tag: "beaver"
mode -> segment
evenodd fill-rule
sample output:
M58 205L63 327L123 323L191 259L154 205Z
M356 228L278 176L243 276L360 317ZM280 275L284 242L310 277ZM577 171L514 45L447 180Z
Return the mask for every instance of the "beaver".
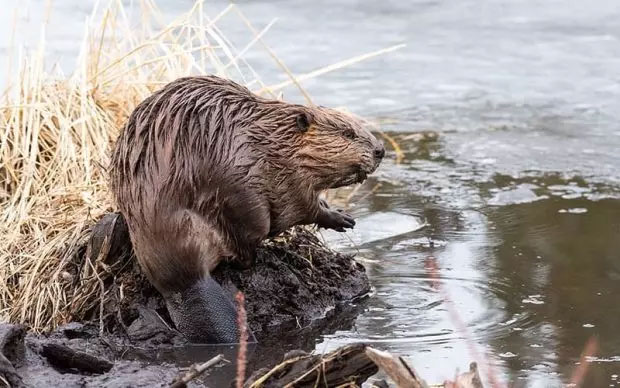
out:
M125 218L138 262L149 280L165 299L170 316L179 331L193 342L224 343L238 342L239 336L236 323L236 312L232 299L209 274L224 259L233 259L243 268L252 264L257 246L265 239L296 225L311 224L340 231L354 227L354 218L340 210L332 209L318 196L321 191L364 181L378 166L385 153L384 146L356 119L344 113L325 107L299 105L261 97L235 82L214 76L190 76L172 81L143 101L134 109L117 140L111 160L110 177L111 189L120 211Z

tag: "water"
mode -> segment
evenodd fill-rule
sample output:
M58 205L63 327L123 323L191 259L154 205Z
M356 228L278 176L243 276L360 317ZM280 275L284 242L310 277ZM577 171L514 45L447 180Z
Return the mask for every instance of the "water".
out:
M276 344L263 344L253 352L278 358L283 350L298 347L326 351L348 342L363 341L403 355L430 382L445 380L478 356L480 364L489 364L500 381L511 386L546 387L569 383L588 339L598 340L598 352L588 360L587 386L616 386L620 367L620 200L620 7L615 0L550 1L517 0L487 1L464 0L363 2L348 0L312 2L270 0L237 2L260 28L274 17L280 18L265 39L295 73L302 73L371 50L405 42L406 49L303 83L318 104L341 106L384 123L382 128L398 132L397 138L406 155L401 164L394 163L394 153L347 203L336 197L358 220L357 229L346 236L326 232L323 237L340 250L357 252L367 268L376 293L360 306L361 314L344 316L319 333L311 333ZM70 69L90 6L75 0L53 5L47 47L65 68ZM43 2L31 0L22 9L20 38L34 43L43 14ZM0 18L0 71L4 73L11 12L16 1L2 0ZM250 61L269 84L285 78L259 49L249 52ZM250 37L240 26L222 28L242 48ZM215 349L196 348L171 357L202 360ZM191 6L188 0L161 4L171 18ZM433 135L420 142L407 136L416 131L430 131ZM294 88L285 89L285 98L301 101ZM215 2L212 15L226 4ZM486 379L488 367L481 368Z

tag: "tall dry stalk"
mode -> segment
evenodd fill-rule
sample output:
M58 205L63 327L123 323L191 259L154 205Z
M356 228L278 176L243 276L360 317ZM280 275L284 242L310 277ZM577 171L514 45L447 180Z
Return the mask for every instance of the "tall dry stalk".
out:
M235 299L237 306L237 327L240 333L238 353L237 354L237 370L235 382L236 388L243 388L246 376L247 358L248 333L247 320L247 315L245 307L245 298L243 293L239 291L236 295Z
M8 89L0 104L0 319L26 323L36 330L50 329L91 309L106 296L100 286L100 266L85 262L80 258L91 224L103 214L114 208L107 190L106 173L111 146L128 115L139 102L161 86L181 76L192 74L214 74L236 80L261 93L275 97L274 91L285 85L266 86L243 57L243 53L262 38L270 24L261 31L255 31L235 5L230 5L214 16L208 17L200 0L184 15L165 25L162 14L150 0L140 2L141 16L139 27L133 27L120 1L111 0L106 7L88 18L75 70L69 77L46 72L45 39L41 40L39 49L18 59L18 73L7 80ZM216 24L231 17L251 27L251 41L239 51L222 33ZM386 52L380 51L298 77L305 79ZM281 66L283 62L269 49L270 56ZM293 84L302 88L287 68Z

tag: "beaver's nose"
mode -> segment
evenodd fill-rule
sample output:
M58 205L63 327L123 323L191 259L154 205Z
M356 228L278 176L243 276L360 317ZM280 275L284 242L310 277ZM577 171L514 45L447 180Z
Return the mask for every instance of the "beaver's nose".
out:
M384 143L379 143L376 147L375 145L374 154L375 158L378 159L382 159L385 155L385 148L383 144Z

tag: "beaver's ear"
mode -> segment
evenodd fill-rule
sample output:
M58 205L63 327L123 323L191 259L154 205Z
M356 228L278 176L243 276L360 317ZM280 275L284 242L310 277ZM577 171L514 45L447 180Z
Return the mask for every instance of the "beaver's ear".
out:
M310 125L310 117L305 113L301 113L296 117L296 121L297 129L302 133L307 131Z

